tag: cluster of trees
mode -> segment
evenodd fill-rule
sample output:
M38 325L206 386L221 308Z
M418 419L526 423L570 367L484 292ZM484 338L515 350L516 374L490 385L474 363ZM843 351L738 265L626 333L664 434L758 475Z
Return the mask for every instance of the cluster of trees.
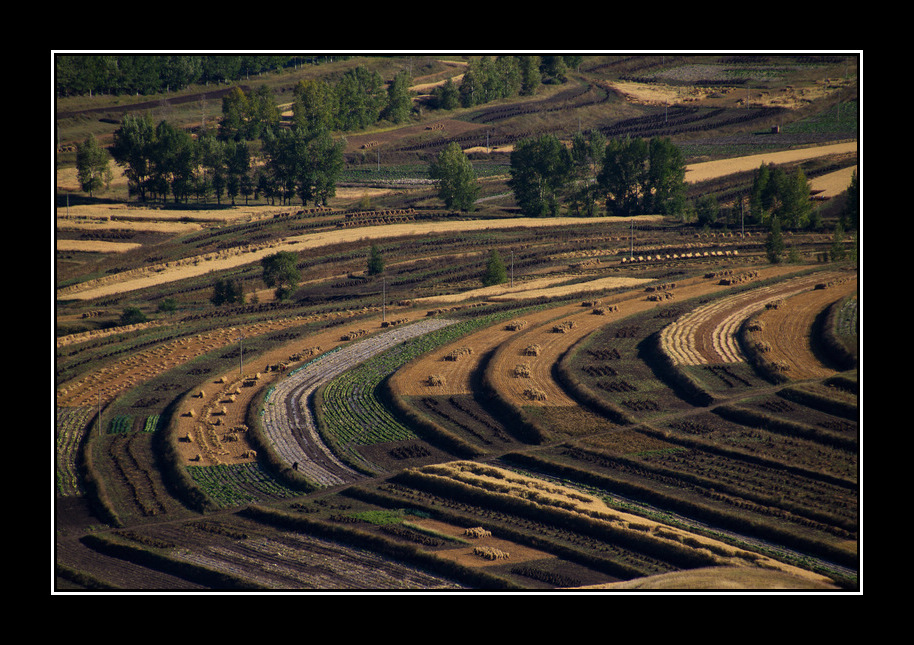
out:
M483 56L470 60L460 83L456 83L449 79L432 92L432 106L438 109L452 110L460 107L467 108L504 98L534 95L541 83L564 82L567 69L579 66L582 56L500 56L495 58Z
M808 181L800 166L792 174L773 164L762 164L755 173L749 197L749 218L752 223L760 224L776 218L782 226L795 229L805 228L810 225L813 212Z
M528 216L556 216L563 204L575 215L598 215L601 203L607 216L629 216L646 213L680 214L685 206L685 165L681 151L666 138L643 139L629 138L608 140L597 131L588 134L576 133L569 148L551 134L525 140L516 146L511 155L509 185L522 212Z
M284 55L151 55L147 54L129 55L70 55L60 54L55 56L55 82L58 96L104 94L136 94L145 95L178 90L194 84L231 82L253 75L305 62L317 62L328 57L304 57Z
M237 196L264 198L289 203L297 195L305 206L309 201L324 205L335 193L336 178L343 167L343 140L334 140L326 129L263 129L258 147L259 163L255 164L251 145L245 139L227 138L208 130L195 137L164 120L154 126L150 116L127 115L115 133L110 152L115 161L124 168L130 194L142 201L157 199L167 201L170 194L176 202L188 202L192 196L203 202L214 196L220 205L224 194L234 204Z

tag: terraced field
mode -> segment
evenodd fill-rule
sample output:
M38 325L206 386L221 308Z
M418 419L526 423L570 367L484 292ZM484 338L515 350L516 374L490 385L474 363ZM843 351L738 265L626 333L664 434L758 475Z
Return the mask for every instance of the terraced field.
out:
M107 217L74 209L74 221L57 223L72 243L60 246L55 377L55 586L58 591L519 591L565 592L640 589L854 592L860 590L861 381L857 368L859 259L828 260L836 241L827 226L789 232L790 262L769 263L764 226L699 225L660 215L626 218L519 218L497 167L506 161L476 148L492 128L487 147L509 146L531 132L560 131L559 118L573 115L603 133L680 136L697 163L707 148L760 137L756 130L792 108L779 103L744 105L724 85L672 108L630 97L660 81L634 58L585 63L587 79L542 98L483 107L452 119L353 137L348 144L353 177L368 171L354 162L369 141L399 163L455 140L479 154L489 173L479 213L457 216L440 208L427 184L381 190L374 178L318 210L259 203L215 210L107 207ZM281 249L295 252L302 278L289 301L276 300L262 279L259 260ZM804 147L841 139L815 170L820 176L857 162L841 134L796 139ZM492 248L510 260L510 283L482 289L480 279ZM209 301L216 275L238 281L248 301L218 306ZM747 180L727 171L724 178L696 180L694 191L748 192ZM152 318L144 324L119 325L120 312L135 304ZM368 275L365 262L371 244L386 258L382 276ZM122 240L128 247L96 246L98 241ZM839 211L822 209L830 225Z

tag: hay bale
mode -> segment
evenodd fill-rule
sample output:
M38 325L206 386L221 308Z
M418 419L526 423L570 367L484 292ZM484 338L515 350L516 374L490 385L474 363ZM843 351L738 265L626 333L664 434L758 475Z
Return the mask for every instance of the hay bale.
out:
M515 378L530 378L530 370L529 365L525 364L517 364L514 369L513 374Z
M530 356L538 356L541 351L541 346L538 344L533 344L526 347L523 351L523 355Z
M474 548L474 554L485 559L490 560L509 559L509 553L508 553L492 547L482 546L478 546Z
M525 328L529 323L525 320L511 320L506 326L507 331L517 331Z
M526 388L523 393L525 397L530 400L537 401L545 401L547 397L544 392L536 388Z
M435 374L437 375L431 375L425 380L427 386L434 387L443 386L445 383L445 379L443 376Z
M474 527L465 529L464 536L474 538L491 537L491 532L487 530L480 526L481 527Z

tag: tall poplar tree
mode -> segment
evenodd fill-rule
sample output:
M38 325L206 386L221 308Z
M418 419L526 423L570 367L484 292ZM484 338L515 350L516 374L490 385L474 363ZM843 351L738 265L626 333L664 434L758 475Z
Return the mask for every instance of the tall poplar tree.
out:
M451 142L442 151L434 162L429 166L429 176L438 181L438 195L444 202L447 208L455 208L462 211L472 211L479 192L476 174L469 159L456 142Z
M96 192L109 186L112 178L112 172L110 168L110 162L111 158L107 151L99 145L97 139L91 135L82 143L77 145L76 165L77 169L77 176L81 189L88 193L90 197Z

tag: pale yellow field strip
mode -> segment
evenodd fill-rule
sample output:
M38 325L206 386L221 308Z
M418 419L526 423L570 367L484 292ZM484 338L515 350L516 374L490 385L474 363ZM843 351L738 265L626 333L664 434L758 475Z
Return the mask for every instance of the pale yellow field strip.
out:
M57 290L57 297L63 299L92 299L154 286L171 281L199 276L257 262L266 257L281 251L299 252L333 244L363 241L367 244L372 240L391 237L414 236L437 233L469 233L481 230L579 225L584 229L595 223L593 218L560 217L556 218L517 218L501 220L483 220L452 222L422 222L336 230L290 237L275 243L232 253L211 254L182 261L150 266L140 270L116 274ZM635 221L656 221L663 216L638 216ZM605 223L604 219L595 222Z
M684 179L688 183L693 183L723 176L734 173L758 169L763 163L770 164L790 163L835 154L845 154L857 151L858 142L851 142L784 151L759 154L687 165Z
M80 251L110 253L121 253L143 246L139 243L116 242L93 240L56 240L56 251Z

